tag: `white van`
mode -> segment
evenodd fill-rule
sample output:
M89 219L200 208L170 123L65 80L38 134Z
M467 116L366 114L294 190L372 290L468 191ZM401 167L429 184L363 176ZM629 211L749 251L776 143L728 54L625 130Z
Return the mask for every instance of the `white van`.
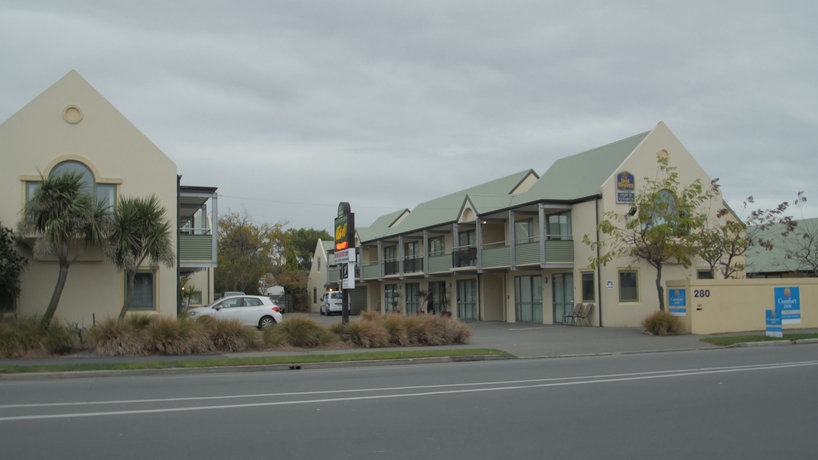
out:
M329 315L335 313L342 314L342 299L343 293L340 291L334 291L326 293L322 298L320 309L320 315ZM351 302L350 305L351 308Z

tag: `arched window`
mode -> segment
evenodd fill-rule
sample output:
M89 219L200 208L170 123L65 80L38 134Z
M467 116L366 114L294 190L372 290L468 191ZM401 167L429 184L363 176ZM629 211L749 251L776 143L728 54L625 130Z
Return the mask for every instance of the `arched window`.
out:
M53 168L48 177L54 177L61 174L74 172L82 175L82 189L96 197L98 201L102 201L109 207L115 206L116 192L116 184L105 184L97 183L93 173L86 165L80 162L72 160L68 160L60 163Z

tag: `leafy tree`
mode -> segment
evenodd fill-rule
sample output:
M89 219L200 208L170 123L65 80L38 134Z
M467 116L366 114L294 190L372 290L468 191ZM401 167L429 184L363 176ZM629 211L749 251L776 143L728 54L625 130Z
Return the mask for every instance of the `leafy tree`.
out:
M658 169L656 179L645 178L645 185L636 193L633 213L620 214L613 211L606 212L603 221L599 223L597 228L603 239L591 242L587 234L582 241L595 250L605 248L609 249L602 255L589 259L591 268L605 265L621 257L628 257L635 261L645 261L656 270L655 283L661 312L665 310L664 289L661 284L663 267L669 263L680 263L686 268L690 267L698 249L697 231L705 226L708 216L699 209L714 196L713 189L705 190L699 179L686 186L680 184L676 167L670 165L667 157L658 154Z
M215 288L217 292L238 291L256 295L259 291L259 281L263 279L267 273L275 273L274 267L284 264L285 254L282 248L283 232L281 223L273 225L267 224L255 225L247 214L241 215L231 211L219 219L219 247L218 252L219 264L214 273Z
M818 277L818 219L802 220L793 231L793 237L785 239L783 243L785 255L785 265L791 268L792 272L799 272L807 276L814 277Z
M26 258L19 254L16 248L16 241L12 230L0 225L0 311L2 311L5 301L12 300L18 297L20 293L20 276L25 269L28 262Z
M169 268L173 268L175 261L175 254L172 243L172 225L165 217L166 210L154 194L146 198L121 197L115 208L111 232L106 244L106 254L118 268L125 271L127 278L127 294L119 314L119 319L124 319L133 299L135 279L139 267L145 265L156 266L162 264Z
M312 260L317 242L320 239L327 241L333 238L326 230L319 230L312 228L302 228L298 229L288 229L285 234L287 242L287 251L293 251L299 268L300 269L310 271Z
M56 256L59 264L59 272L57 282L43 318L45 324L50 323L55 313L66 282L69 268L78 258L83 248L100 245L111 222L110 214L105 203L98 200L83 188L82 173L68 172L46 178L41 176L41 184L25 206L22 220L18 226L19 233L26 235L35 234L39 237L33 247L35 257Z
M754 210L750 213L745 222L728 218L732 212L727 208L720 208L716 214L717 220L708 222L707 227L701 230L697 235L700 246L699 257L708 262L712 274L719 273L724 279L740 277L745 271L747 267L740 261L745 259L748 249L755 247L772 250L775 238L767 231L776 226L784 237L795 229L796 223L791 216L785 214L789 206L788 202L783 202L775 208ZM744 201L741 214L736 219L741 219L744 213L754 201L752 195ZM802 200L806 200L800 192L796 204ZM727 220L723 223L720 222L726 216Z

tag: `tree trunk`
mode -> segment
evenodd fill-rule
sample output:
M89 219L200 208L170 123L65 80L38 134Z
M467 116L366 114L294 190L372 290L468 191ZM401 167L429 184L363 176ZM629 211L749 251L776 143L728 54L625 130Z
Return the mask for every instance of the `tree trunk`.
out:
M660 312L661 311L665 312L664 290L661 283L662 275L662 264L657 264L656 268L657 272L656 281L655 280L659 301Z
M44 314L43 319L44 324L50 324L55 314L63 290L67 279L67 275L70 264L65 254L58 254L59 266L59 273L57 283L46 311Z
M120 312L119 315L119 320L123 320L125 317L129 308L134 295L135 276L136 272L131 270L126 270L127 280L127 294Z

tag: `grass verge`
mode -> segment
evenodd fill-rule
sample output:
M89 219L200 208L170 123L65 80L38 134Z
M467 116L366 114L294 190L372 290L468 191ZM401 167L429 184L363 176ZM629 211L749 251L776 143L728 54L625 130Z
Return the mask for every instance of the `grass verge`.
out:
M741 343L758 342L787 341L792 341L806 339L814 339L818 338L818 333L795 333L793 334L784 334L782 338L770 337L763 335L728 336L704 338L700 340L702 341L720 346L728 346Z
M199 368L258 365L293 364L328 363L382 360L413 359L441 357L484 356L514 356L500 350L476 348L472 349L437 350L407 350L328 354L312 354L293 356L269 356L230 358L217 358L206 360L163 361L147 361L116 363L78 363L30 366L16 365L0 365L0 374L60 372L133 370L143 370L189 368Z

